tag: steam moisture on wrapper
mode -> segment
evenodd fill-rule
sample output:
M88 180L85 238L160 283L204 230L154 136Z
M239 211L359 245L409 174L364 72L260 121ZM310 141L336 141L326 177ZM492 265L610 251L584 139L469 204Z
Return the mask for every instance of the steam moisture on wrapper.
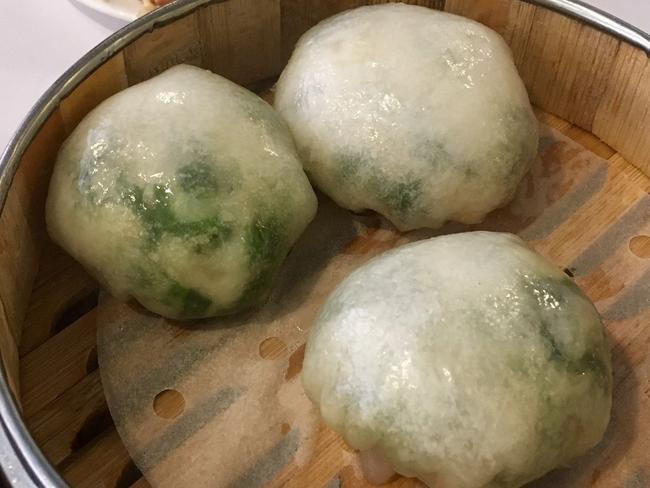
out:
M170 318L200 318L233 312L259 303L267 295L272 279L289 250L316 212L317 200L302 168L286 125L268 104L242 87L202 69L180 65L107 99L85 117L61 148L52 177L47 204L47 222L50 235L121 300L133 297L148 309Z
M371 468L370 478L383 482L393 471L419 478L433 488L516 488L559 466L564 466L599 442L608 424L611 404L611 359L603 326L595 308L574 283L514 235L485 232L470 232L421 241L384 254L351 274L328 298L312 331L307 345L302 380L309 398L318 405L325 422L362 454L363 465Z
M470 224L480 222L488 212L509 202L537 151L537 125L525 88L515 68L510 50L501 37L489 28L468 19L422 7L398 4L356 8L320 23L301 38L277 85L275 106L289 123L310 179L340 205L354 211L372 209L387 217L402 231L422 227L437 228L449 219Z

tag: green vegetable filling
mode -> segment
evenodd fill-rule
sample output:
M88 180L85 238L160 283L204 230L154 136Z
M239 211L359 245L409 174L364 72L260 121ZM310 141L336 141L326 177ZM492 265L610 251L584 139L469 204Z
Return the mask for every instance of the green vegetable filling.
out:
M412 152L413 157L417 159L422 160L429 164L433 168L439 168L447 166L451 163L451 157L444 144L437 140L432 140L426 137L423 137L424 142L422 144L415 146Z
M174 196L168 185L155 184L153 190L153 200L145 201L143 188L131 185L123 194L123 200L141 220L147 232L150 244L157 245L164 234L189 239L195 238L198 242L193 245L194 252L199 253L218 247L232 236L232 227L217 216L195 221L182 221L177 218L172 209Z
M417 200L421 195L421 182L414 180L412 181L399 183L389 186L387 190L381 193L381 198L386 205L400 213L404 213L412 209Z
M564 306L567 302L567 296L582 294L578 287L569 279L556 280L546 279L538 279L524 283L524 287L537 302L540 309L540 334L548 346L550 351L549 360L573 375L591 374L603 389L607 389L609 384L608 375L608 369L599 345L595 344L579 358L572 358L557 340L551 331L551 325L555 318L556 310Z
M501 131L505 134L509 134L508 138L496 142L486 157L486 160L498 160L508 163L498 167L500 172L495 176L505 178L520 177L523 164L531 160L534 156L537 148L536 127L537 121L531 117L527 110L519 106L514 106L508 108L503 114L500 121Z
M176 174L177 181L181 189L186 192L193 192L203 197L213 195L219 188L218 182L213 170L212 165L204 161L198 160L180 168Z
M133 278L137 286L136 288L140 294L144 294L149 300L161 302L175 311L175 315L180 318L195 318L204 316L212 304L212 301L197 291L193 289L185 287L170 277L162 270L151 263L141 263L134 268Z
M212 303L211 300L193 289L184 287L173 280L167 291L166 298L172 302L175 308L181 310L181 315L185 317L198 317L203 315L208 310Z
M347 154L339 157L338 176L343 181L353 178L358 178L367 191L376 195L379 201L397 213L404 214L415 209L417 202L422 195L421 180L409 179L396 183L378 173L371 160L363 155L355 154ZM363 168L367 168L365 173L361 173Z
M285 256L285 239L286 231L284 223L276 216L255 218L248 228L244 237L247 247L248 260L251 268L252 276L245 288L239 303L239 307L245 307L255 303L269 291L275 271Z
M347 154L339 157L339 162L338 169L339 177L343 180L358 175L359 171L362 166L368 166L369 162L366 158L360 155L356 154Z

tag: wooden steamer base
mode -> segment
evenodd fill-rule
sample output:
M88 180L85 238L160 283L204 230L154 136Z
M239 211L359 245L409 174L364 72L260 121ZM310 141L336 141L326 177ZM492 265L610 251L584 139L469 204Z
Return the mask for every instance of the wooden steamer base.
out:
M650 64L643 50L545 8L517 1L446 0L412 2L476 18L501 33L512 48L518 66L541 121L571 140L549 133L539 163L521 185L519 199L475 228L518 231L533 247L571 275L596 304L608 328L614 360L614 403L612 421L604 442L569 469L555 472L532 485L539 487L643 487L650 484L650 195ZM232 0L207 4L176 20L160 25L117 52L60 102L24 153L0 220L0 347L10 383L18 393L25 422L39 447L71 486L106 487L148 486L120 439L108 409L99 374L96 343L98 314L110 309L110 300L98 308L98 287L76 263L48 241L44 231L43 205L49 174L59 145L84 115L106 97L182 61L197 64L256 88L278 75L300 33L324 17L365 2L302 0ZM255 453L231 480L267 482L269 486L348 488L366 486L351 453L336 435L316 421L311 450L255 478L246 478L268 451ZM338 250L339 274L325 273L323 266L309 277L310 285L295 307L306 326L329 289L352 268L376 253L423 234L399 235L369 216L351 218L344 212L336 218L348 219L352 229ZM186 420L198 406L183 381L201 370L199 361L172 382L165 372L137 405L145 419L157 423L152 440ZM254 350L258 360L273 366L284 383L298 383L303 337L260 334ZM196 332L163 323L159 340L169 338L167 353L173 356L179 343ZM280 441L296 430L283 416L273 437ZM148 469L165 464L173 450L160 454ZM401 478L388 485L394 487L419 486L417 482ZM116 416L122 435L127 434L129 417ZM325 203L320 211L341 212ZM174 449L192 442L192 433ZM133 448L133 438L125 435L126 443ZM447 230L458 231L462 227L451 225Z

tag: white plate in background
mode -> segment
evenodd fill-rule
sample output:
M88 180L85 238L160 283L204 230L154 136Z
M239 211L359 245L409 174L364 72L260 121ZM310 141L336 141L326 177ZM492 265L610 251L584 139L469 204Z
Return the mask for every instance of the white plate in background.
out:
M141 0L74 0L90 8L106 15L130 22L136 19L142 6Z

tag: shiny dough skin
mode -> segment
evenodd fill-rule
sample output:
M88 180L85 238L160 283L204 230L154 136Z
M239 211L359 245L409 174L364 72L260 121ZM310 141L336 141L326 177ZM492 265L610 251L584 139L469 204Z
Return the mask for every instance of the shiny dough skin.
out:
M371 453L403 475L418 477L433 488L516 488L583 454L600 440L609 421L612 385L610 353L601 320L593 305L571 280L513 235L487 232L471 232L434 238L401 247L377 257L346 278L327 300L309 337L302 378L306 393L319 408L325 421L354 448Z
M313 182L340 205L354 211L372 209L385 216L401 230L439 227L448 219L470 224L480 222L488 212L509 202L536 153L538 140L537 125L525 88L515 68L509 48L496 32L472 20L422 7L388 4L358 8L323 21L303 35L277 85L275 106L288 122L308 173Z
M116 297L125 300L133 297L150 310L167 317L180 319L199 318L230 313L258 304L267 296L272 279L293 243L315 215L317 200L301 165L286 124L269 105L254 94L217 75L195 67L181 65L110 97L87 115L62 146L53 172L47 203L47 226L51 237L79 261Z

